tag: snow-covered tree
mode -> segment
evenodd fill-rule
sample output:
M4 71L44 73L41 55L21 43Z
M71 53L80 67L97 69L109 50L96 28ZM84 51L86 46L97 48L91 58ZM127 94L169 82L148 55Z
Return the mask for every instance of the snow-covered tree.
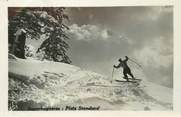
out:
M25 56L28 57L34 57L35 55L35 49L32 45L28 44L26 44L25 47Z
M45 35L46 38L40 46L37 51L37 53L41 51L44 51L44 59L60 62L71 63L70 59L69 58L66 53L69 47L69 46L66 41L68 38L65 32L65 30L66 30L70 29L64 24L63 23L64 19L68 19L68 16L64 13L65 8L61 7L58 8L54 7L45 7L41 8L23 8L16 10L16 11L15 15L9 14L9 44L11 45L16 44L16 50L14 50L14 46L10 46L10 52L18 57L22 58L26 58L25 57L16 55L16 51L19 46L18 47L15 41L13 41L17 38L16 32L18 32L18 30L22 30L26 32L26 39L33 39L37 40L40 39L41 35ZM19 49L19 51L26 51L23 49ZM13 8L8 9L12 11Z

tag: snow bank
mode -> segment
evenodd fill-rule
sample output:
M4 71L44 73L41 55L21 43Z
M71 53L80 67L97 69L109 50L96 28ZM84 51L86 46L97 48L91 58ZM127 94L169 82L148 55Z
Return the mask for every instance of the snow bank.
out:
M9 109L12 110L18 109L23 110L28 110L28 107L34 108L35 107L58 107L63 109L67 106L99 106L100 110L168 110L172 109L172 103L170 98L172 94L170 89L163 87L144 81L144 85L137 83L127 83L115 82L111 83L105 76L89 71L82 70L81 68L71 65L67 64L48 61L40 61L31 59L25 60L16 58L10 55L9 60Z
M173 100L173 90L169 88L159 85L149 82L144 82L145 87L144 89L146 93L147 91L148 95L151 95L149 96L153 97L159 101L161 101L167 103L171 103L173 102L172 98Z

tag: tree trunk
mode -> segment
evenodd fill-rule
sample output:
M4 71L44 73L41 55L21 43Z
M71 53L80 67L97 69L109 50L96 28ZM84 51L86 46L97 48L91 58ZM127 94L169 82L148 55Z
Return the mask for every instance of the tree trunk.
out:
M20 58L25 59L25 47L26 37L26 33L24 31L20 30L18 30L16 34L16 36L15 40L14 40L12 45L12 49L11 53L15 55L16 57Z

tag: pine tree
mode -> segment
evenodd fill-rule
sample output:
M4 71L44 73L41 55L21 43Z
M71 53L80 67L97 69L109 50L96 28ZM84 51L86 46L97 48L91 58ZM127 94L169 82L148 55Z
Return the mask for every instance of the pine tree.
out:
M17 13L13 16L9 15L9 43L13 43L13 41L15 38L15 33L20 29L22 29L26 31L26 39L40 39L41 35L45 35L46 38L38 49L37 52L38 53L43 51L44 53L44 59L60 62L71 63L70 59L69 58L66 54L67 50L68 50L69 46L67 43L67 39L69 39L64 31L70 29L64 24L63 23L64 19L65 19L69 20L67 15L66 15L64 11L66 9L62 7L58 8L49 7L45 7L43 8L23 8Z

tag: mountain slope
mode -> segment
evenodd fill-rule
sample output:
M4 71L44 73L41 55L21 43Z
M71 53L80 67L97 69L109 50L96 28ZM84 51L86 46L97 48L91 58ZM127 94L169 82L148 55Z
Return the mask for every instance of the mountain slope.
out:
M95 73L88 71L82 70L81 68L71 65L66 64L47 61L27 60L19 59L13 56L11 56L9 60L9 110L29 110L35 108L59 107L62 110L82 110L85 108L91 109L96 108L100 110L168 110L172 109L172 103L171 99L172 94L172 90L146 81L141 82L141 84L135 83L131 83L115 82L111 83L105 76Z

